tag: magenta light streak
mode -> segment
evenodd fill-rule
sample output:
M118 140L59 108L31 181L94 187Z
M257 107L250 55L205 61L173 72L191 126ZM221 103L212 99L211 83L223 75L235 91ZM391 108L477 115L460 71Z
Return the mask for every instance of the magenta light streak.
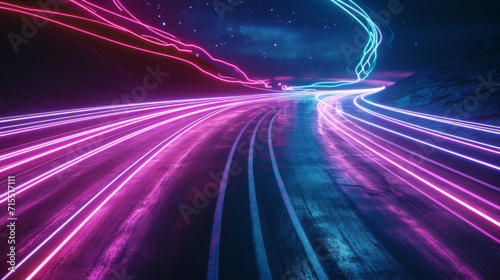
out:
M115 108L130 107L134 107L139 105L137 104L126 104L122 105L115 105L107 106L91 107L83 109L76 109L56 111L51 112L47 113L40 113L23 115L0 118L0 123L12 122L21 121L25 121L30 119L34 119L48 117L53 117L63 115L81 113L86 113L90 111L101 111ZM150 104L148 103L140 103L143 104Z
M191 44L186 44L182 42L174 36L161 30L145 24L138 19L129 11L125 7L121 2L117 0L115 3L120 9L122 12L123 10L131 17L129 18L123 16L103 8L99 6L88 1L82 1L82 2L115 16L128 20L132 22L140 25L144 27L155 34L160 36L168 40L171 40L185 47L194 48L199 51L203 52L210 60L226 65L233 69L238 73L242 75L247 81L252 82L249 84L263 84L266 88L269 87L266 80L253 80L249 79L247 75L239 68L235 65L219 59L213 57L204 49L198 46ZM111 21L103 17L98 15L95 11L91 12L96 16L114 25ZM81 4L76 1L71 1L81 7L88 10L88 8Z
M166 39L171 39L175 42L180 44L186 47L192 47L202 52L210 58L213 61L224 64L234 69L238 73L242 75L247 81L251 81L245 73L239 68L235 65L213 57L204 49L198 46L190 44L185 44L183 43L173 35L166 33L168 35L174 37ZM130 16L137 23L145 27L156 34L162 36L158 33L162 33L162 31L158 29L145 24L139 20L129 11L125 8L123 4L121 4L119 0L116 0L120 5ZM271 88L268 84L267 80L256 80L254 84L263 84L267 88ZM96 6L95 4L91 4L90 2L83 0L83 2Z
M216 208L214 214L214 219L210 244L210 248L208 265L207 278L209 280L219 280L219 255L220 241L222 222L222 217L224 202L228 179L232 161L238 144L243 134L248 127L256 118L263 113L259 113L250 120L242 129L238 135L230 151L221 180L216 204Z
M19 267L23 264L33 255L38 251L48 242L59 232L65 227L80 213L86 208L106 190L114 183L136 165L143 159L153 152L159 147L169 140L175 135L189 127L188 125L173 134L150 150L131 165L116 177L83 206L67 220L55 231L46 239L38 246L17 265ZM222 109L215 113L211 113L210 116L215 115L223 111L239 106L235 105L228 108ZM3 277L2 280L6 279L13 273L9 273ZM206 118L208 117L203 117L198 119L198 121ZM190 124L191 125L197 121L195 121Z
M405 168L399 164L373 149L363 142L350 134L339 126L343 124L337 120L338 125L334 124L331 120L335 120L335 117L324 108L326 106L333 108L337 113L342 114L346 114L336 109L326 102L332 98L328 98L325 100L319 100L318 110L323 119L325 119L332 127L337 129L362 146L376 155L381 158L408 174L455 202L496 226L496 227L500 227L500 222L472 206L452 195L441 188L431 183L425 179ZM493 239L496 241L500 243L498 239Z
M283 93L279 93L272 89L273 94L262 94L248 95L238 96L216 97L186 99L163 101L149 102L143 103L102 106L75 109L55 111L49 112L30 114L6 117L0 119L0 123L9 122L21 121L25 121L31 119L41 118L46 117L51 117L68 114L81 113L85 113L89 111L110 110L116 108L143 107L147 107L159 105L169 104L176 105L180 105L199 102L206 102L211 100L220 101L231 100L237 98L244 98L246 97L251 98L252 96L257 97L275 96L279 94L286 95ZM291 93L287 93L287 96L291 96ZM295 95L300 95L303 93L298 93Z
M433 177L470 196L498 210L500 206L462 187L461 187L454 183L444 178L429 170L424 168L417 164L411 161L406 159L398 154L380 145L373 141L370 141L369 137L364 136L346 126L345 126L347 130L361 138L369 141L373 145L384 151L385 154L391 154L399 159L400 162L406 163L420 170L425 174L431 175ZM349 122L355 127L369 135L374 135L350 121ZM383 142L393 143L385 139L381 138ZM341 114L342 117L347 121L349 121L345 117Z
M285 81L294 80L294 78L290 76L277 76L279 77L275 77L274 80L279 81Z
M265 94L261 95L254 95L239 97L231 97L211 98L188 100L168 101L164 102L144 103L134 105L138 107L143 107L152 104L157 105L157 107L151 107L143 109L136 109L125 112L136 112L140 110L149 110L149 108L155 109L165 107L179 106L189 104L197 104L201 102L205 101L205 103L198 105L183 108L191 108L224 102L231 99L252 100L255 98L257 98L276 96L272 94ZM120 125L131 121L143 119L144 118L150 116L156 117L163 113L155 113L155 114L138 117L134 119L126 120L117 123L113 123L108 125L67 136L60 138L47 142L24 148L20 150L11 152L0 156L0 161L29 152L57 143L102 130L118 125ZM160 103L167 103L167 105L159 106ZM211 103L207 103L206 101L210 101L213 100L215 101ZM29 120L30 119L36 116L30 116ZM80 110L77 112L84 111L85 110ZM174 110L179 112L179 109ZM90 110L94 108L89 108Z
M142 39L150 43L156 44L161 46L170 47L174 47L177 51L191 53L191 50L187 50L181 49L176 45L167 43L163 44L158 42L159 39L151 40L135 33L125 28L110 22L108 23L104 23L100 21L95 20L70 14L67 14L53 11L23 7L8 3L0 2L0 4L4 4L4 5L17 8L22 10L34 12L51 14L61 16L77 19L94 23L102 25L107 27L126 32L140 39ZM89 9L88 11L92 13Z
M348 120L351 124L368 135L387 143L407 153L420 158L434 165L438 166L442 168L450 171L468 179L477 183L485 186L495 191L500 192L500 188L497 187L476 178L454 169L450 167L431 159L426 157L423 155L414 152L384 138L376 135L362 128L358 125L354 124L352 121ZM343 115L342 118L347 120ZM412 164L414 163L409 162Z
M126 116L131 113L135 113L145 111L155 110L172 107L179 107L183 105L192 104L200 104L196 102L188 102L182 103L178 102L180 103L152 106L144 108L140 106L136 109L127 109L114 114L112 115L122 115ZM28 126L42 122L49 123L46 125L52 125L51 122L57 121L61 119L61 118L56 118L54 119L17 124L20 126ZM99 130L116 125L129 121L130 120L126 120L121 122L117 122L104 126L94 129ZM147 115L143 116L132 119L130 121L151 116L157 116L162 113L154 113ZM90 119L96 119L105 117L110 116L109 114L101 113L101 115L94 116L94 117ZM84 121L89 119L80 118L75 121ZM180 109L174 109L167 112L171 112L177 111ZM0 156L0 160L4 159L6 155ZM71 116L62 118L63 119L73 118ZM57 125L65 124L67 123L62 123L58 122ZM79 117L86 114L74 116ZM194 106L203 106L203 104ZM79 136L82 134L74 134Z
M84 112L84 113L72 115L70 116L63 116L51 119L45 119L29 122L14 124L6 126L0 127L2 131L2 133L6 131L11 131L16 128L26 126L31 126L42 123L52 122L56 121L60 121L83 116L93 116L98 115L103 113L100 112ZM109 113L129 111L127 108L117 108L113 110L112 109L108 110ZM141 110L149 110L149 108L145 108ZM140 109L136 109L134 110L138 110Z
M155 124L120 138L114 141L78 157L43 174L17 187L17 194L21 193L42 182L56 174L80 162L114 146L122 142L132 138L143 133L163 125L192 115L210 110L213 110L221 107L230 106L231 104L227 105L222 105L200 110L174 117L161 122ZM0 203L7 201L7 193L3 193L0 197L5 197L0 200Z
M110 116L121 115L126 115L131 113L135 113L145 111L150 111L165 108L179 106L189 104L197 104L197 102L182 102L174 103L168 102L170 103L161 104L157 103L149 105L148 103L141 103L137 104L133 107L125 108L120 107L105 109L100 110L100 112L76 112L72 115L68 116L58 117L29 122L19 123L8 126L0 127L0 129L5 129L0 133L8 133L12 132L15 128L20 127L24 127L17 130L12 134L22 133L26 127L36 128L40 129L36 124L41 124L45 125L54 124L60 125L67 124L60 122L56 123L56 121L74 120L81 121L96 119ZM65 113L64 115L72 114L70 113ZM43 116L38 117L43 119ZM91 117L89 118L83 118L85 117ZM29 119L36 118L34 117Z
M432 196L423 191L407 180L403 178L397 174L392 170L386 166L373 159L371 155L367 154L367 150L362 150L358 142L358 145L354 144L352 138L345 138L347 134L343 136L339 134L342 138L367 158L369 158L375 163L400 180L429 199L446 210L450 213L462 220L477 230L490 238L494 241L500 244L500 239L497 238L466 218L456 212ZM319 111L320 115L322 119L326 122L328 126L334 125L333 123L329 122L320 110ZM331 129L337 128L336 124L334 128Z
M481 131L496 134L500 134L500 127L492 125L478 123L462 120L437 116L401 109L383 105L372 102L365 99L365 94L361 98L366 102L377 107L389 110L395 112L415 117L422 118L434 121L453 125L462 127Z
M268 97L260 96L264 97L258 98L254 96L246 97L241 101L215 106L208 108L199 110L168 119L129 134L91 151L53 169L17 187L17 193L21 193L39 183L44 181L53 176L84 160L89 158L122 142L132 138L145 132L168 123L199 113L205 112L209 110L213 110L233 105L239 102L245 102L268 101L283 98L288 96ZM7 193L3 193L0 197L5 197L0 200L0 204L7 200ZM218 104L221 102L211 102L206 105L214 104Z
M498 170L500 170L500 166L495 165L472 157L470 157L460 153L452 151L448 149L432 144L418 139L386 128L367 121L356 117L344 112L340 111L338 112L345 115L346 115L350 117L359 121L386 131L390 132L394 134L420 143L448 153L468 160L472 161L491 168Z
M209 108L211 109L215 108L226 107L215 113L211 113L211 117L212 116L226 110L233 108L237 106L248 104L256 102L261 102L273 100L286 99L289 97L287 96L265 95L261 95L257 96L247 97L242 98L238 101L225 106L220 106ZM100 195L105 190L103 189L82 208L76 213L60 227L47 239L33 251L20 263L22 264L45 244L58 232L64 227L86 207ZM127 171L131 169L135 165L142 159L152 152L154 149L142 157L128 168L117 177L107 186L104 188L106 189ZM208 104L219 104L221 101L216 101ZM154 148L161 146L167 139ZM218 98L209 98L209 100L220 99ZM11 273L10 273L3 278L3 279L7 278ZM219 98L225 100L230 98L223 97L225 98ZM206 117L203 117L199 119L206 119ZM266 96L265 99L261 97ZM169 139L173 137L172 135ZM230 100L227 100L228 103Z
M158 106L162 105L169 104L175 105L181 102L186 102L180 104L186 104L199 101L209 100L215 98L206 98L204 99L190 99L182 100L166 101L148 102L146 103L128 104L101 106L84 108L49 112L32 114L21 115L8 117L0 118L0 123L4 123L22 121L26 121L32 119L51 117L70 114L87 113L91 111L101 111L117 109L121 109L126 110L130 108L141 107L145 107Z
M65 125L84 121L93 120L101 118L115 116L123 114L123 112L119 112L113 112L97 115L93 114L89 116L85 113L83 117L78 116L74 118L70 116L71 117L66 117L61 121L50 123L45 123L46 121L40 121L44 123L44 124L37 125L31 126L27 128L21 128L8 131L4 132L0 132L0 137L4 137L22 133L30 132L36 130L45 129L57 126ZM140 109L129 110L125 111L128 112L133 113L148 110L156 109L161 108L166 106L158 106L160 107L138 108ZM171 105L166 107L175 106L179 106L177 105Z
M175 140L176 139L191 128L194 127L193 124L197 124L223 111L232 108L229 107L210 114L197 120L186 126L170 136L145 154L131 165L114 179L105 187L74 214L54 232L46 239L25 258L18 265L18 267L25 262L57 234L61 230L96 199L107 189L115 182L141 161L143 159L156 150L157 148L162 146L165 142L169 141L166 145L145 163L130 176L102 203L95 209L79 227L78 226L76 232L119 190L122 187L147 163ZM7 275L2 278L2 280L8 278L12 273L8 273ZM34 276L34 271L27 279ZM176 135L178 136L174 138L174 140L168 141ZM46 263L47 259L42 263L42 267ZM74 230L70 236L74 235L75 231ZM57 250L62 246L60 245ZM67 242L63 242L64 244Z
M492 239L500 244L500 240L496 238L478 226L462 216L433 197L395 173L394 171L384 165L373 159L371 155L367 154L367 150L363 150L359 147L359 142L356 141L358 144L354 144L354 142L350 135L344 133L344 137L340 134L339 134L342 138L356 149L362 153L365 157L370 159L379 166L383 168L390 173L420 193L445 209L451 213L467 223L472 226L479 231ZM324 112L318 107L318 110L321 118L326 122L328 126L331 126L333 130L339 129L337 125L333 124L330 120L328 120L325 114L328 114L326 110L323 108ZM318 104L318 106L324 106L322 104ZM340 125L341 123L335 119ZM347 136L346 135L350 137L344 138Z

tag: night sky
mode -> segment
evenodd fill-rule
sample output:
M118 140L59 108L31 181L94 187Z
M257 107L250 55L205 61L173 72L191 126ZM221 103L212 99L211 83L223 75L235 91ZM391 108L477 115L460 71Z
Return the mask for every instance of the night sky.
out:
M232 0L233 7L225 0L216 2L221 9L231 8L223 13L215 11L214 1L194 1L141 0L133 5L145 21L172 33L185 42L199 44L215 56L235 63L252 76L262 78L284 77L305 78L324 78L342 75L349 68L349 61L356 62L354 55L347 57L340 46L349 46L356 47L355 40L358 24L329 0L321 0L287 1L283 0L265 1L260 0L244 1ZM455 52L482 42L500 34L500 1L472 0L442 0L438 1L422 0L400 0L397 6L397 0L366 0L355 2L376 14L384 14L389 23L388 27L380 26L383 32L384 40L379 50L379 59L375 71L416 71ZM387 8L390 2L394 2L396 9Z

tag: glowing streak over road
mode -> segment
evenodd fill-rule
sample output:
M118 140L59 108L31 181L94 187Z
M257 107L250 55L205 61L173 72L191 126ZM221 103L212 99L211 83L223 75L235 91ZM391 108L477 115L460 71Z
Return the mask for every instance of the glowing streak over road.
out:
M272 127L277 116L278 116L279 112L274 115L269 125L268 132L268 145L270 153L270 158L272 163L274 174L278 184L280 190L281 196L286 207L288 214L296 232L299 238L310 263L318 280L325 280L329 279L320 262L303 228L291 202L280 173L279 170L274 151L272 140Z
M85 224L87 224L90 219L118 192L140 171L150 162L163 151L171 145L175 141L183 135L195 127L199 124L216 115L228 109L229 108L222 109L199 119L193 123L185 127L173 135L174 137L169 137L163 142L161 147L131 174L96 208L93 211L90 215L86 217L84 221L79 224L77 228L72 231L57 247L44 259L42 263L38 265L35 269L26 279L29 280L33 278L54 256L67 242L72 239L74 235L80 231Z
M374 143L369 142L369 137L365 137L365 141L360 140L360 134L356 138L354 131L337 118L334 113L329 111L332 110L340 116L347 116L352 119L375 126L384 130L384 128L351 115L331 105L330 102L338 102L339 99L350 94L348 93L343 95L333 96L323 99L319 99L320 95L316 96L319 102L317 108L321 117L333 130L337 131L346 136L353 141L355 146L362 147L387 162L396 167L400 170L428 186L442 195L478 216L487 221L496 227L500 229L500 222L495 218L489 215L481 210L445 190L441 187L433 183L405 167L388 156L388 149L384 152L378 151L373 146ZM500 240L489 233L485 230L461 216L454 211L451 212L456 215L482 232L500 244ZM400 133L394 133L397 135L403 137L409 137ZM443 147L435 147L437 148L445 150ZM383 147L377 145L378 149ZM424 193L423 191L419 189L419 192ZM409 185L415 188L411 183ZM425 195L429 197L429 193ZM449 207L444 208L449 209Z
M111 181L107 186L102 189L81 208L73 214L46 239L33 250L19 263L17 267L23 264L33 255L38 251L77 216L94 201L100 196L130 170L141 162L147 156L153 152L166 142L175 136L175 138L167 144L167 146L173 141L201 122L211 117L237 106L262 102L272 102L282 100L288 100L291 96L280 94L262 94L253 96L231 97L199 99L194 102L187 102L186 100L170 101L164 106L167 108L178 105L189 105L168 111L174 111L178 112L191 109L192 111L173 117L167 119L142 129L129 134L119 139L104 145L83 155L76 159L60 166L33 179L24 184L20 185L17 193L21 193L27 189L68 167L73 165L108 148L112 145L115 145L142 133L161 126L167 123L182 120L189 116L202 113L208 113L208 115L201 118L175 133L144 155L127 168ZM61 114L56 113L40 114L44 116L50 115L56 117L55 123ZM107 110L102 110L102 116L106 115L113 108L107 108ZM83 111L75 109L74 113L80 116ZM30 115L26 120L36 119L36 115ZM142 104L138 104L136 108L142 108ZM4 280L13 273L10 273L3 278ZM198 107L204 108L199 110L194 111ZM46 262L38 267L39 268L46 264ZM161 112L158 114L165 114L165 112ZM37 272L35 271L30 277L31 277ZM70 114L68 111L63 114ZM164 109L161 105L159 108ZM145 167L143 164L140 168ZM165 150L164 146L161 150ZM211 111L218 110L214 112Z
M457 152L451 150L431 143L418 139L396 131L373 123L359 118L352 115L344 112L339 112L342 114L367 124L389 132L394 134L411 140L431 147L451 154L471 161L491 168L500 171L500 166L486 162L470 156Z
M0 156L0 161L14 157L43 148L84 135L92 134L89 136L78 140L55 148L33 156L3 167L0 167L0 173L42 157L86 141L122 128L169 114L181 111L209 105L214 103L209 103L207 104L202 104L182 107L177 109L169 110L143 116L103 126L64 137L33 146L29 147ZM104 114L100 116L105 118L109 114ZM32 131L32 128L22 132ZM73 122L83 121L78 119ZM62 125L57 123L52 126ZM134 112L142 111L141 109Z
M123 142L153 129L172 122L183 119L189 116L208 111L229 106L236 103L228 103L230 104L225 104L211 107L191 112L178 116L174 117L147 127L122 137L121 138L82 155L41 175L22 184L17 187L17 194L21 193L46 180L63 171L93 156L106 150ZM7 201L7 193L5 193L0 196L1 198L0 203ZM256 101L260 99L254 99L251 101Z

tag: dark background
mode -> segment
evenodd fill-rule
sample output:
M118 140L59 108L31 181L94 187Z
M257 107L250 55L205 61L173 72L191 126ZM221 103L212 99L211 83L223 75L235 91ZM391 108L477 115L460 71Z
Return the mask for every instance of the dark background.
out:
M208 77L186 64L137 52L52 24L39 29L37 34L26 44L21 44L19 54L15 54L6 35L10 32L21 33L22 16L0 10L0 114L5 115L84 106L210 96L232 95L251 92L248 88L223 83ZM278 0L266 1L245 1L223 14L224 20L220 19L211 1L122 0L123 4L145 22L164 29L188 43L195 43L205 48L216 57L235 63L252 78L270 79L287 76L299 84L308 83L315 79L343 77L350 73L349 64L340 48L341 43L354 45L355 28L359 25L329 0L291 1ZM403 8L399 14L392 15L388 27L382 27L384 40L379 50L379 57L375 72L417 71L425 68L440 60L447 60L453 53L461 53L468 48L484 42L500 33L499 1L476 1L454 0L431 1L399 0ZM131 90L140 84L148 66L153 68L157 65L171 74L153 91L149 92L144 100L136 100L130 97ZM377 12L386 10L390 0L366 0L358 3L366 9ZM24 0L17 3L36 5L31 1ZM112 1L103 3L112 8Z

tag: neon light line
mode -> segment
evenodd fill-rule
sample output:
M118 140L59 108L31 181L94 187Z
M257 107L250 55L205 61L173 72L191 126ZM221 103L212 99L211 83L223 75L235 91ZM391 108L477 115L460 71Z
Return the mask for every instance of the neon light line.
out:
M5 10L19 13L35 17L49 21L57 24L80 32L97 38L129 48L143 52L152 54L181 61L190 65L194 67L203 73L214 78L224 82L240 84L246 84L263 85L269 88L268 82L263 80L251 80L247 81L235 80L230 80L224 79L215 74L209 72L205 70L195 63L190 61L186 59L175 56L166 54L135 46L122 42L103 36L97 34L62 22L46 17L40 15L17 9L5 7L0 6L0 10ZM237 72L243 73L241 70L237 69L236 68ZM1 5L6 3L0 2Z
M19 194L29 189L43 181L44 181L78 163L112 147L122 142L130 139L136 136L161 126L183 118L207 111L229 106L233 104L229 104L227 105L221 105L188 113L175 117L166 120L152 125L122 137L96 149L86 153L74 159L38 176L17 187L16 194ZM7 201L7 193L3 193L0 197L5 197L0 200L0 203Z
M52 251L35 269L25 280L29 280L33 278L67 243L72 239L74 235L80 231L82 227L86 225L89 220L110 200L112 199L114 195L118 192L141 170L159 154L172 144L175 141L183 135L204 121L225 110L230 108L226 108L221 110L217 111L206 116L185 127L179 132L171 139L165 144L159 149L141 165L116 188L98 207L94 209L92 213L86 217L84 221L79 224L64 240L64 241L57 246L57 248ZM3 278L7 278L8 274Z
M450 194L441 188L433 184L416 174L392 160L383 155L348 133L339 126L332 123L326 115L329 114L322 106L327 106L333 108L337 113L342 114L349 115L334 108L329 104L324 101L320 100L320 103L318 103L318 110L323 118L334 127L339 130L343 133L348 136L356 142L381 158L408 174L435 190L467 209L496 226L500 228L500 222L479 210ZM330 118L335 119L333 116Z
M428 128L417 125L400 120L390 117L384 115L371 110L365 107L361 106L357 100L359 97L358 95L354 100L354 104L361 110L379 118L395 124L421 132L444 139L467 146L486 151L491 153L500 154L500 147L461 137L430 129ZM493 150L485 147L479 146L480 145L487 146L498 150ZM474 145L478 143L479 145Z
M431 120L437 122L453 125L480 131L485 132L496 134L500 134L500 127L498 126L491 125L479 123L456 119L433 115L407 110L397 108L383 105L372 102L365 99L365 96L362 96L362 100L374 106L385 109L395 112L415 117Z

